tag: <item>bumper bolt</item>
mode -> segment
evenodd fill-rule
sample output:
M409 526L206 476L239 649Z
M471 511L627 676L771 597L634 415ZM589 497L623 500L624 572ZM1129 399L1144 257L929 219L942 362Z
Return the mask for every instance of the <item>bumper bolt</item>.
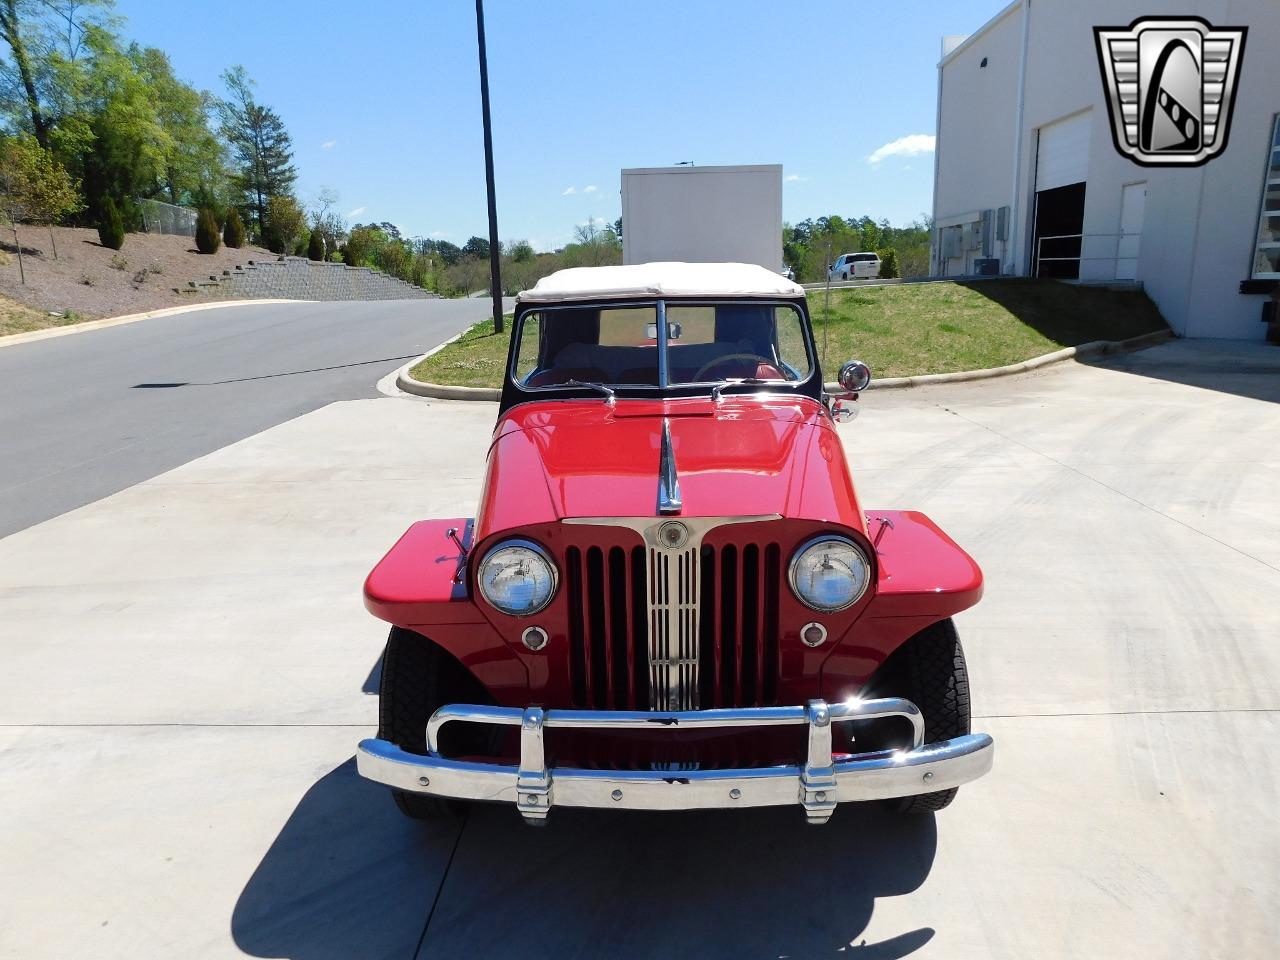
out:
M611 794L612 800L617 801L621 801L623 797L623 791L619 789L614 789Z
M928 782L934 778L934 772L925 772L923 775L923 781Z
M729 793L730 799L736 800L741 798L741 790L738 788L732 788Z
M818 791L815 796L815 800L819 803L825 802L827 798L827 795L825 791Z
M430 781L428 777L423 776L418 778L418 781L420 785L425 787L430 785Z

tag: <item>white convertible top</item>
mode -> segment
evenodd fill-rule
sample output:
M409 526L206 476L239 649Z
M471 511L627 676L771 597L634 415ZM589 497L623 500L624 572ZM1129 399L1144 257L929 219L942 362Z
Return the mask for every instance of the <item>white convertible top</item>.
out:
M800 285L775 272L754 264L720 263L653 262L633 265L570 268L558 271L539 280L531 290L522 291L519 295L520 302L534 303L638 297L802 297L806 293Z

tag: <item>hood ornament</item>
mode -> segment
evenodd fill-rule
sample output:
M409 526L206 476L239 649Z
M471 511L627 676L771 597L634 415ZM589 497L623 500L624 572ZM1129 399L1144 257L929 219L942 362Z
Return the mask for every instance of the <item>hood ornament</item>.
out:
M668 420L664 418L662 426L658 492L658 511L659 515L678 514L682 511L682 501Z

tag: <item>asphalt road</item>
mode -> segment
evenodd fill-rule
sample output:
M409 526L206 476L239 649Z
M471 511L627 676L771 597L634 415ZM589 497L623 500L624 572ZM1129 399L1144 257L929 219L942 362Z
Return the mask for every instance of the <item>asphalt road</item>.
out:
M477 299L241 305L153 319L100 330L0 348L0 538L88 503L334 401L374 397L377 379L491 312L489 298Z

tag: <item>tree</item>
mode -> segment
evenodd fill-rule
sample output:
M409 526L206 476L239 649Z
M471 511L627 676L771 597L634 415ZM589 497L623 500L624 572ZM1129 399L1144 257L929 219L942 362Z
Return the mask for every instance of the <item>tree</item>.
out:
M263 232L265 244L269 249L278 254L285 254L293 251L305 225L305 215L301 207L291 195L282 194L270 197L267 205L265 225Z
M251 215L250 219L260 235L265 237L265 230L270 220L269 205L273 199L289 193L296 179L296 170L292 163L291 139L280 117L272 110L257 103L252 94L253 83L242 67L236 66L222 75L230 95L219 107L222 134L230 145L237 167L233 181Z
M123 244L125 232L120 213L114 201L109 195L102 200L101 214L98 226L98 231L101 244L109 249L120 250Z
M228 207L225 216L225 224L223 230L223 241L228 248L237 249L241 248L245 241L245 230L243 222L238 211L235 207Z
M463 255L462 249L455 244L442 240L432 240L427 242L429 251L435 254L447 266L451 266L459 261Z
M898 259L896 252L893 248L883 248L877 252L881 262L880 277L885 279L896 278L900 276Z
M20 220L49 226L54 259L58 257L52 225L66 215L76 212L82 207L78 183L74 182L49 150L41 147L33 137L20 136L0 140L0 194L3 198L5 212L11 222L18 251L21 278L25 284L25 275L21 260L21 245L18 241L17 225Z
M31 33L34 3L15 0L0 0L0 35L9 47L17 77L25 101L33 135L41 148L49 149L48 125L37 86L37 77L31 54Z
M320 232L313 228L310 235L307 251L307 256L310 261L323 262L326 258L325 243L324 238Z
M472 236L462 248L462 253L464 257L468 257L474 259L487 259L489 256L489 240L476 236Z
M195 239L197 250L202 254L208 255L218 252L221 242L218 226L214 212L208 208L202 208L198 211Z
M507 243L506 255L515 263L526 263L534 260L534 252L530 243L526 240L518 240Z
M226 160L226 148L210 129L209 120L217 101L209 94L195 89L176 78L166 54L156 48L145 48L131 53L138 69L146 75L150 94L160 128L169 135L162 165L161 183L157 184L171 204L199 202L221 210L226 201L229 176Z
M594 266L621 263L621 244L612 225L592 217L584 224L580 224L575 227L575 242L566 247L565 253L567 265L587 265Z

